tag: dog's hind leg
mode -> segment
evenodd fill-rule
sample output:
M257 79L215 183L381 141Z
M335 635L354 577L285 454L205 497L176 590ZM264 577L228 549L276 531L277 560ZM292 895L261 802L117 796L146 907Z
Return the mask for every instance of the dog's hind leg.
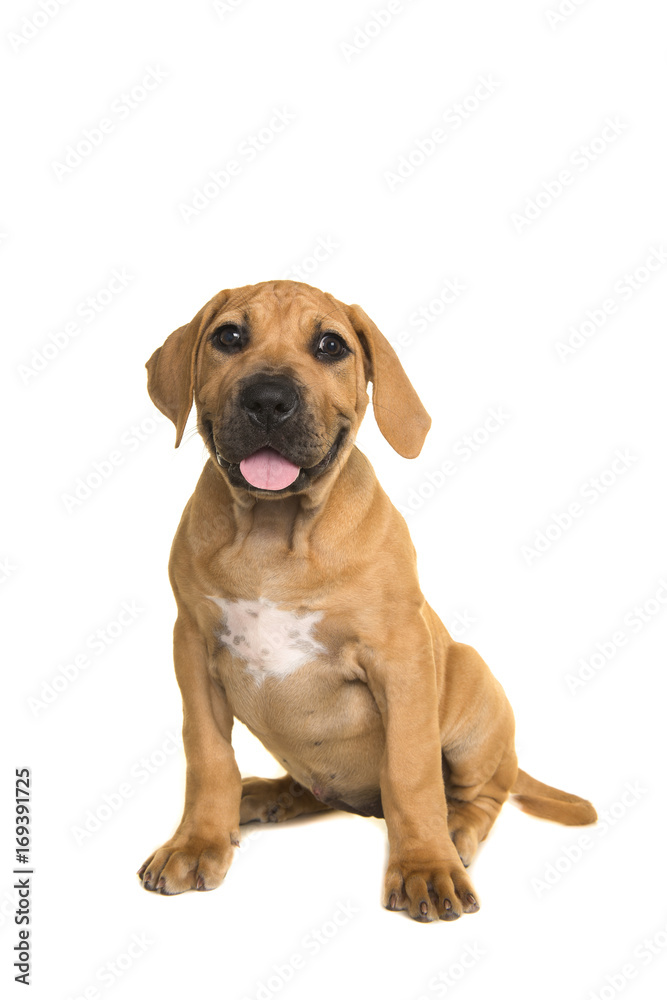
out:
M464 865L469 865L480 843L486 838L502 807L507 798L516 773L516 756L513 750L507 750L491 778L484 782L476 782L473 771L469 761L452 764L449 758L445 765L448 818L448 827L451 838Z
M514 722L512 710L500 684L491 677L487 666L477 652L467 645L456 643L448 650L447 683L455 686L460 675L472 684L479 674L479 683L474 683L473 690L485 693L475 708L470 726L454 724L454 731L443 745L443 773L447 802L449 833L464 865L468 867L479 844L485 839L516 782L518 767L514 744Z
M294 818L300 815L309 814L331 809L331 807L315 798L311 792L288 775L274 779L251 777L243 779L240 820L241 824L257 821L264 822L278 822Z

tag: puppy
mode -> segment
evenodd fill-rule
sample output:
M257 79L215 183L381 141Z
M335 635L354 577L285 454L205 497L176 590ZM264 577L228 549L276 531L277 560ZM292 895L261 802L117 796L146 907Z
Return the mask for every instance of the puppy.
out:
M391 346L363 310L300 282L275 281L219 292L187 325L175 331L147 362L149 394L157 407L174 422L179 446L193 401L209 457L177 530L171 553L170 578L179 611L174 632L175 669L183 700L187 776L184 814L176 833L139 868L142 886L165 895L216 888L226 876L241 823L279 821L322 810L339 809L386 819L390 852L383 893L383 905L420 921L453 920L480 907L466 868L509 795L525 811L566 824L594 823L596 812L588 801L542 784L517 768L512 710L499 683L473 648L453 640L421 592L408 527L379 485L369 462L353 443L368 403L367 386L371 381L374 416L386 440L403 458L417 457L431 422ZM234 717L242 721L286 770L279 779L241 778L230 740Z

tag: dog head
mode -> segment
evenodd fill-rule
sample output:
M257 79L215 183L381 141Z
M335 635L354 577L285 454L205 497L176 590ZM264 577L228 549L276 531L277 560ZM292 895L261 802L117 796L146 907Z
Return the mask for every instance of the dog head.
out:
M198 428L211 455L231 485L267 497L307 491L312 484L341 464L350 452L368 402L367 383L373 382L373 411L382 434L398 453L409 459L418 456L431 422L391 346L360 306L348 306L305 283L274 281L218 292L187 325L175 330L147 362L149 395L155 404L176 426L176 447L180 444L194 397L198 416Z

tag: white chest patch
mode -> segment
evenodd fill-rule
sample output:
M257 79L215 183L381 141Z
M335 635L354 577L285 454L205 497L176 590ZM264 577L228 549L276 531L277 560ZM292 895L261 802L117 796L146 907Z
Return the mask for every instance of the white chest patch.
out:
M314 626L322 619L322 612L300 612L282 609L276 604L265 599L234 601L210 597L223 611L220 631L218 635L221 644L229 649L232 654L245 662L247 669L259 682L269 676L280 678L287 676L325 652L326 648L313 637Z

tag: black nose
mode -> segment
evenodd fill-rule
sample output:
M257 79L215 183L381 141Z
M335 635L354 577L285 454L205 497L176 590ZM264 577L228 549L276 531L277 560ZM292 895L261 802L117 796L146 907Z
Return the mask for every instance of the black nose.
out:
M252 421L265 428L274 427L286 421L296 410L299 404L299 396L293 384L287 379L280 377L271 377L256 381L246 386L241 393L240 402L241 406L247 413Z

